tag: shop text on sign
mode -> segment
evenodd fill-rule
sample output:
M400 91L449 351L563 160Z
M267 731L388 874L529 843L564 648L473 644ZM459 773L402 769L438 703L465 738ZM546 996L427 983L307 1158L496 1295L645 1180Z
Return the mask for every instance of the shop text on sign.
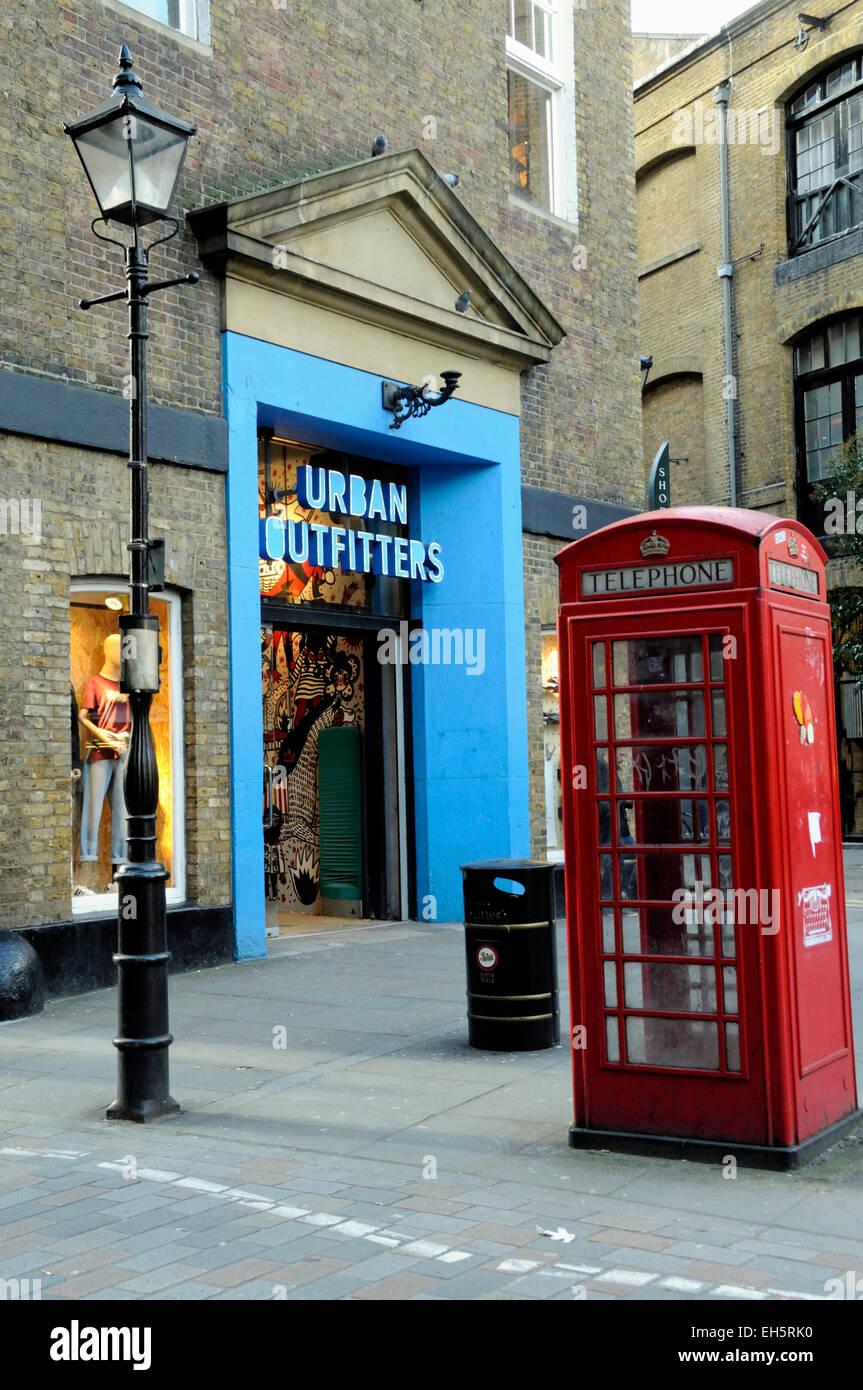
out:
M731 584L734 580L734 564L731 558L712 558L694 562L668 563L585 572L582 576L582 595L607 596L657 590L705 587Z
M445 577L440 544L352 527L321 524L304 519L272 515L260 520L260 558L267 562L279 560L353 572L362 572L437 583ZM407 526L407 487L304 465L297 471L297 503L301 509Z

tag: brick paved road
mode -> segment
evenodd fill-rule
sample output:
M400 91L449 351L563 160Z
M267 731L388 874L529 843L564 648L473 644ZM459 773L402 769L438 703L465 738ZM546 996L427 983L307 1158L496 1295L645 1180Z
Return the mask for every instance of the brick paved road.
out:
M853 1145L793 1176L744 1171L727 1181L718 1166L573 1151L566 1146L571 1094L565 1049L528 1054L482 1054L465 1046L463 936L457 927L384 926L276 942L267 960L172 979L173 1090L185 1113L147 1128L111 1125L101 1117L114 1082L114 992L108 991L53 1004L39 1017L0 1026L0 1278L40 1280L43 1299L586 1299L757 1300L824 1298L826 1280L863 1272L863 1146ZM863 968L863 907L852 911L851 939L858 987ZM566 1242L540 1235L536 1227L568 1233ZM848 893L863 898L851 874Z

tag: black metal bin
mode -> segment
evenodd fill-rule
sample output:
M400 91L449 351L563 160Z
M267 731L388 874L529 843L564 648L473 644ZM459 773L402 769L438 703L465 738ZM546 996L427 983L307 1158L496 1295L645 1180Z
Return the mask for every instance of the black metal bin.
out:
M555 923L553 863L525 860L497 860L462 866L464 902L469 1045L486 1050L515 1051L547 1049L561 1042Z

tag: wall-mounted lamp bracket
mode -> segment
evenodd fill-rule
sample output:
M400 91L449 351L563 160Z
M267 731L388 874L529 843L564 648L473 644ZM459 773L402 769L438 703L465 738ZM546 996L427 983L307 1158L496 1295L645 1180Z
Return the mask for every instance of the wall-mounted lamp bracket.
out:
M832 16L822 17L813 16L802 12L796 15L799 27L797 35L794 41L794 48L801 53L808 45L810 31L815 30L822 31L826 29Z
M457 388L461 373L456 371L444 371L441 375L445 388L441 391L436 390L426 382L420 387L401 385L395 382L386 380L382 382L382 408L395 416L389 429L399 429L404 421L410 418L423 418L432 408L442 405L451 398Z

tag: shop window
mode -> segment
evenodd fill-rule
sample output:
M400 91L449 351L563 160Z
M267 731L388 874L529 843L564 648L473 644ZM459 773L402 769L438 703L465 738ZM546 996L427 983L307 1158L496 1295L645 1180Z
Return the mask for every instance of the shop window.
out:
M94 580L73 583L70 604L70 754L72 770L72 906L75 913L116 909L117 891L112 879L114 867L125 862L126 816L122 784L129 739L129 703L119 690L119 613L129 611L129 586ZM159 692L152 699L150 721L159 775L159 797L157 815L157 857L170 874L166 887L168 903L185 899L185 870L180 606L178 596L164 593L150 598L151 609L159 618L161 655Z
M537 208L574 221L576 217L574 145L574 76L572 42L573 0L506 0L506 33L508 132L510 155L510 192Z
M818 327L797 344L794 355L798 458L798 512L800 519L821 534L823 530L821 506L812 499L812 487L826 476L837 447L863 427L863 315L856 313L837 318Z
M559 709L559 677L557 637L553 629L542 633L542 694L546 827L546 851L548 859L558 862L563 862L562 796Z
M788 106L791 255L800 254L863 223L863 55L848 59L805 88Z
M203 43L209 43L209 0L124 0L130 7L166 26Z

